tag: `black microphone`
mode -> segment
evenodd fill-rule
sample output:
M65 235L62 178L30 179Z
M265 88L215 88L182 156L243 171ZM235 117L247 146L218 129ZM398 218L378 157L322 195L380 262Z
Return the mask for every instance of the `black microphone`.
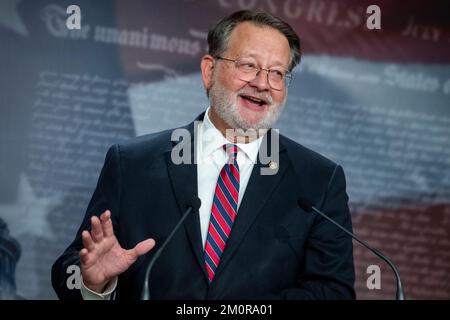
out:
M311 212L313 211L320 215L327 220L332 223L351 237L357 241L371 251L377 256L386 262L390 267L393 271L396 277L396 283L397 287L396 296L396 300L405 300L403 288L401 281L400 275L396 267L393 262L378 250L372 247L366 242L360 239L354 234L345 228L328 216L316 208L314 206L310 201L300 196L297 201L300 208L307 212Z
M152 258L146 270L144 284L141 295L141 300L149 300L150 298L149 283L148 285L149 280L149 276L152 268L155 262L161 254L165 247L170 241L173 236L182 224L183 222L191 212L198 212L201 205L201 200L197 197L196 197L189 200L186 205L187 209L182 217L165 241Z

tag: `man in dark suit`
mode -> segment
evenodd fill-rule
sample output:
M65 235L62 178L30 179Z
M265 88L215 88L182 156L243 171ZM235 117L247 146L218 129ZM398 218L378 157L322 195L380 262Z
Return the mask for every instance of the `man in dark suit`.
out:
M300 40L289 25L268 13L241 11L223 19L208 34L209 53L201 61L202 77L211 105L196 121L177 131L169 130L137 138L125 144L111 147L83 222L73 242L55 263L52 270L52 283L59 298L110 299L139 299L147 266L155 251L154 247L162 244L181 217L190 199L200 197L202 204L199 211L190 215L154 265L149 282L152 299L354 299L354 271L351 239L320 216L304 212L297 204L297 198L302 195L350 230L351 224L344 173L340 166L272 130L286 100L291 70L300 62ZM83 278L81 290L67 289L67 267L79 264ZM171 138L181 133L189 137L175 143ZM272 161L263 161L265 145L272 157ZM181 155L173 150L182 150Z

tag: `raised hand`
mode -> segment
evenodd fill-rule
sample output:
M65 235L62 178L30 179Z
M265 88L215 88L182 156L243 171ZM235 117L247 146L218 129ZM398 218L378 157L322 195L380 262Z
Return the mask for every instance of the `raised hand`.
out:
M84 285L93 291L101 293L108 283L110 281L125 271L136 261L138 257L149 252L154 246L156 242L152 239L147 239L137 244L134 248L127 250L122 248L114 234L110 211L106 210L100 217L94 216L91 219L92 228L90 233L85 230L82 233L82 239L84 248L80 251L80 266Z

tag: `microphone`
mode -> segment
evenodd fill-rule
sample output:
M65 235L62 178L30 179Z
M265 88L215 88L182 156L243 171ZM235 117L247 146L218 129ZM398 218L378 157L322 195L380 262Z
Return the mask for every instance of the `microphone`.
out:
M173 236L182 224L183 222L192 211L197 212L201 205L201 200L197 197L196 197L189 200L186 205L187 209L182 217L162 245L155 254L147 267L145 275L144 286L141 293L141 300L150 300L149 281L149 276L152 268L155 262L161 254L165 247L170 241Z
M319 210L307 199L303 197L299 197L297 201L300 208L307 212L315 212L333 224L372 252L387 263L393 271L395 275L396 279L396 284L397 288L396 295L396 300L405 300L403 288L401 280L400 275L396 267L392 261L378 250L372 247L366 242L360 239L354 234L348 230L331 218Z

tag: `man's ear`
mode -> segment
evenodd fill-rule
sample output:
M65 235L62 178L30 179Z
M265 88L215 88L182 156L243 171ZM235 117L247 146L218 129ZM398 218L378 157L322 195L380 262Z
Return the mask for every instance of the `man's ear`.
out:
M212 83L212 78L215 60L211 55L207 54L202 57L201 63L201 67L202 79L205 89L209 89Z

